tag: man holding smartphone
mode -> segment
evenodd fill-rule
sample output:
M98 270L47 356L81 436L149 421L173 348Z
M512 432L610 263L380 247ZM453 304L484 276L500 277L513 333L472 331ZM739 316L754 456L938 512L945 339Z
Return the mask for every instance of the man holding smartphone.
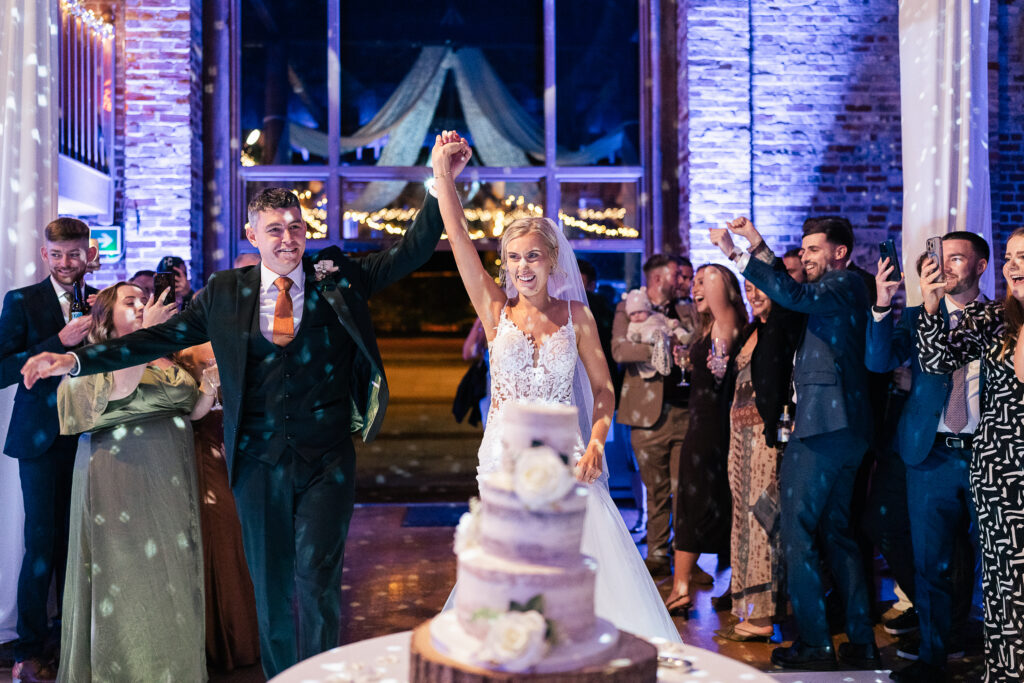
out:
M968 529L976 522L968 472L973 434L980 420L981 366L977 360L947 376L923 373L918 358L916 326L922 306L906 308L898 325L893 323L891 300L901 281L889 278L899 266L880 258L876 278L877 294L868 325L865 362L870 370L880 372L891 370L911 359L912 384L897 430L899 454L906 466L906 492L915 571L912 599L919 618L920 643L900 643L899 656L918 661L891 675L897 681L925 681L942 680L948 656L962 656L965 625L969 614L974 582L975 539ZM929 254L942 254L942 264L936 264L930 255L923 267L942 265L947 291L939 308L953 330L959 322L963 308L972 301L985 301L978 283L988 264L989 246L981 236L967 232L952 232L940 238L929 239Z

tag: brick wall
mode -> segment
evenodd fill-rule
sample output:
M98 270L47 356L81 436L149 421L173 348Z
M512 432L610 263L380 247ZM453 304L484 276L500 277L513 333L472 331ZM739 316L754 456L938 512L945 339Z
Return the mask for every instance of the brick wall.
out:
M682 177L690 183L680 211L689 214L691 251L696 261L721 260L721 254L707 240L706 228L734 215L750 215L771 244L779 250L798 243L801 221L811 214L842 213L855 224L859 243L877 253L877 242L893 233L898 238L901 216L898 29L894 5L890 1L868 0L864 2L779 0L768 3L680 3L680 25L685 25L688 63L684 73L689 96L688 121L689 138L680 143L689 153ZM874 254L854 252L857 261L867 263Z
M811 214L838 213L849 217L858 231L854 260L872 270L879 241L889 236L900 242L902 211L898 28L896 8L890 0L818 0L774 0L750 5L738 2L679 2L680 98L680 226L690 233L680 237L698 263L722 258L707 240L706 228L728 215L751 214L771 245L779 249L798 244L802 220ZM1007 233L1024 224L1024 87L1024 10L1019 3L993 1L990 40L990 157L994 241L998 267ZM748 105L753 113L751 118L742 109Z
M989 49L990 59L989 99L990 103L990 134L989 139L992 197L993 246L997 265L1001 267L1003 250L1008 236L1015 228L1024 226L1024 118L1021 113L1024 108L1024 10L1019 3L993 2ZM1001 293L1006 288L998 272L996 278L997 288Z
M98 287L129 276L138 270L155 268L160 258L168 253L183 257L193 271L193 263L202 264L197 231L201 214L201 161L199 61L201 57L199 0L110 0L100 2L114 18L118 50L117 108L118 112L117 173L117 215L115 219L125 228L125 258L115 267L106 267L93 277Z

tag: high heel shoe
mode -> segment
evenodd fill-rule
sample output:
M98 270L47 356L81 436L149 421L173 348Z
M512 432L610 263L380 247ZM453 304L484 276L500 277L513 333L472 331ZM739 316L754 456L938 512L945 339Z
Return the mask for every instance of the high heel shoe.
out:
M681 616L688 619L689 612L693 605L692 601L688 595L680 596L666 605L667 610L671 616Z

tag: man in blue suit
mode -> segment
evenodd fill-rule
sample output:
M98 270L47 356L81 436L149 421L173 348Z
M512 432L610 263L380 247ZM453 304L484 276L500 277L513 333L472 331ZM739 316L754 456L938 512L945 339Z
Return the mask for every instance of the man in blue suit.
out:
M18 583L17 607L18 611L15 676L24 681L53 680L54 673L44 649L48 634L47 600L51 583L55 579L59 606L62 593L67 550L71 482L77 437L60 436L56 406L58 378L44 380L31 389L18 386L3 453L19 461L19 474L25 511L24 530L25 551ZM89 246L89 227L75 218L59 218L46 225L41 255L48 272L46 278L36 284L7 292L0 315L0 386L6 387L21 381L20 368L29 357L42 351L63 352L75 347L85 338L92 321L87 315L71 320L69 311L74 283L84 277L87 262L96 257L96 249Z
M802 256L807 282L798 284L783 268L775 268L776 257L749 220L740 217L728 224L730 230L750 241L750 255L736 248L727 229L712 229L711 238L749 280L781 306L808 315L806 331L797 351L793 375L796 403L795 423L791 439L786 447L779 474L781 542L787 569L788 587L799 634L792 646L774 649L771 662L784 668L830 670L837 666L828 624L820 569L819 534L830 542L827 558L845 607L847 642L838 647L839 660L849 667L877 668L880 660L874 640L867 589L860 553L850 525L850 505L856 474L872 435L872 422L864 357L864 337L869 300L863 278L845 269L854 243L852 228L846 219L838 217L809 218L803 225Z
M969 535L969 527L977 524L968 477L972 437L980 418L981 368L977 360L947 376L924 373L918 360L916 325L922 307L907 307L898 324L893 325L891 298L901 282L886 279L895 267L886 260L878 262L877 295L866 337L866 364L872 371L885 372L911 359L912 386L898 425L898 451L906 465L908 507L916 577L913 599L919 618L921 638L917 662L891 675L896 681L927 681L942 680L954 630L965 625L973 584L971 572L964 572L967 580L955 585L953 569L957 540ZM970 232L952 232L943 237L943 268L946 280L946 294L939 306L951 329L957 325L962 309L973 300L985 300L978 285L991 253L985 239Z

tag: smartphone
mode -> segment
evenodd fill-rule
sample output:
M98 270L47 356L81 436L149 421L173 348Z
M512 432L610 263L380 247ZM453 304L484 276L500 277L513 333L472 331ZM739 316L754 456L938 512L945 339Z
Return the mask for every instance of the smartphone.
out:
M926 252L930 258L934 260L941 272L944 267L943 250L941 237L935 236L927 239L926 244Z
M162 293L166 288L171 290L168 302L173 301L175 297L175 273L171 272L156 272L153 277L154 287L154 295L158 302L163 302Z
M895 242L891 239L887 239L879 244L880 254L880 259L888 259L890 265L894 266L893 270L887 277L888 281L898 282L902 277L902 272L900 262L897 256Z

